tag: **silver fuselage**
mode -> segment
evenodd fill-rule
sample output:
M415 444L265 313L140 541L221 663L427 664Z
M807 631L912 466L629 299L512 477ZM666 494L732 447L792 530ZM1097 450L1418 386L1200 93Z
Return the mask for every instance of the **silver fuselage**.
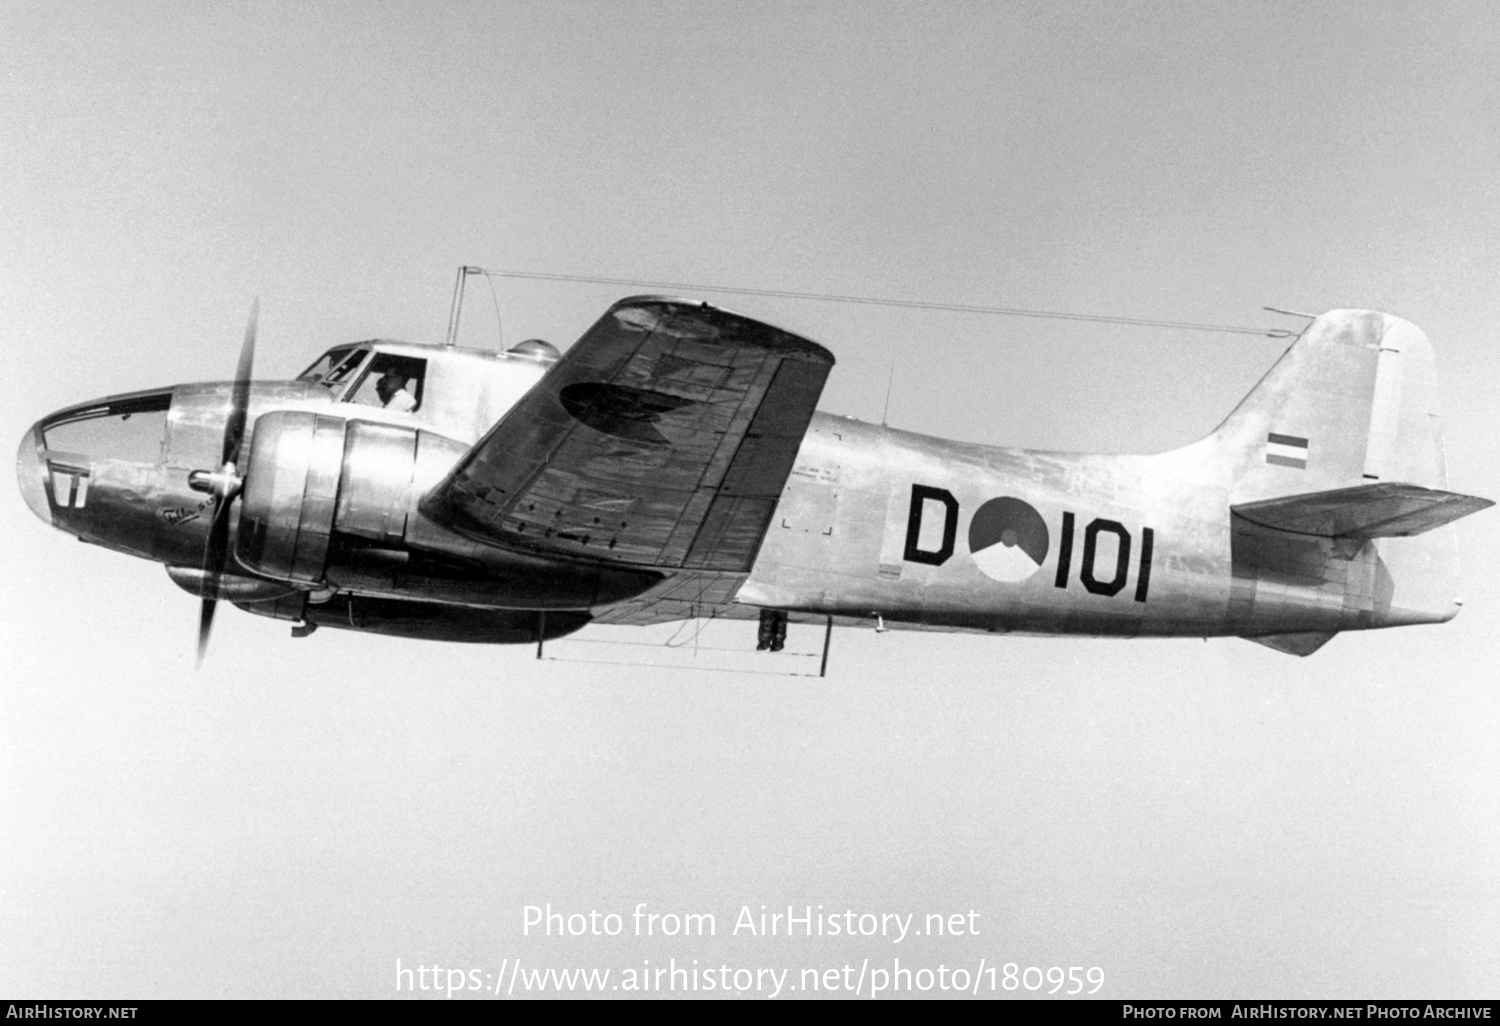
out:
M1450 588L1457 572L1451 526L1421 542L1422 573L1391 576L1387 563L1413 558L1412 538L1344 540L1263 531L1231 513L1233 482L1260 453L1237 450L1218 435L1160 455L1087 455L1011 449L939 439L825 414L815 415L749 574L648 571L480 543L425 518L418 502L545 371L533 362L477 352L401 343L366 343L378 351L427 360L428 376L422 407L408 414L341 401L326 387L305 382L257 382L250 393L248 453L259 417L298 412L339 434L328 479L343 483L320 536L306 536L321 560L306 571L269 575L252 567L225 597L271 598L289 582L306 594L354 594L483 609L581 611L604 623L648 623L694 615L754 616L757 608L918 629L1125 636L1265 635L1281 631L1334 631L1447 620L1458 610L1451 596L1421 590ZM67 426L81 406L43 418L22 441L17 463L23 494L38 517L84 540L178 568L173 579L192 590L208 534L210 502L187 484L190 472L216 466L230 392L227 384L198 384L98 401L117 410Z
M1399 538L1353 543L1314 537L1278 539L1298 549L1299 572L1287 572L1284 560L1257 559L1264 534L1234 520L1229 507L1236 456L1213 437L1160 454L1096 455L1014 449L950 441L819 413L814 420L756 562L737 598L759 606L792 609L964 630L1050 634L1193 636L1258 634L1284 630L1342 630L1447 620L1458 608L1437 616L1382 589L1381 554L1410 542ZM1021 580L1000 580L984 572L970 545L974 513L988 501L1017 498L1039 512L1051 535L1046 557L1007 575ZM944 501L924 500L919 525L913 525L913 486L946 492L957 505L951 549L943 559ZM923 560L903 558L914 534ZM1071 537L1063 572L1065 530ZM1141 552L1149 530L1150 555Z

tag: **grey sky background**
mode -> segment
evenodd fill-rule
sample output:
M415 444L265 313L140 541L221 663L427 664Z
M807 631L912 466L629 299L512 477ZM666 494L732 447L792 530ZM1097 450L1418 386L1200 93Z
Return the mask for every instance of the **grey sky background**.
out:
M298 642L283 624L225 610L203 673L191 671L196 604L153 565L74 542L36 522L10 485L0 500L8 566L0 585L0 992L37 997L391 996L396 962L497 971L501 961L622 968L667 960L816 969L853 964L1101 966L1106 997L1495 996L1500 989L1500 702L1496 688L1500 545L1493 511L1459 523L1466 611L1450 625L1341 636L1304 661L1237 640L1133 642L837 632L829 680L533 661L531 650L440 645L326 630ZM459 264L1294 328L1260 306L1383 308L1421 325L1437 347L1452 488L1500 499L1496 283L1500 281L1500 13L1485 3L877 4L11 3L0 14L0 325L7 368L0 437L14 440L49 410L108 393L230 375L251 297L262 297L258 375L290 377L332 343L377 336L441 340ZM892 425L986 443L1111 451L1167 449L1210 431L1282 350L1271 340L702 294L822 341L839 357L821 408L878 421L893 366ZM743 904L924 913L978 910L980 937L889 941L727 937ZM560 910L715 912L721 936L706 940L523 938L521 906L549 902ZM507 339L571 341L627 288L516 281L497 283ZM496 344L490 292L471 278L463 342ZM750 645L754 625L719 625L700 640ZM584 634L664 642L672 631Z

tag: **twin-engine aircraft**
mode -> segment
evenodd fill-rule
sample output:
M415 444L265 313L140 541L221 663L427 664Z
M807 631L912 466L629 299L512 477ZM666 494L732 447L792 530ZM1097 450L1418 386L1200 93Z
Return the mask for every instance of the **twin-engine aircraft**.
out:
M701 616L760 619L760 648L781 649L787 621L902 629L1130 637L1237 636L1305 656L1339 632L1448 621L1459 609L1454 521L1493 503L1447 491L1431 344L1413 324L1387 314L1339 309L1315 319L1215 432L1189 446L1151 455L1091 455L1004 448L940 439L814 412L834 356L811 340L704 303L645 295L619 301L564 354L536 339L504 352L380 340L333 347L294 381L252 381L256 315L252 312L235 379L116 395L47 415L23 437L17 461L21 492L37 517L86 541L165 564L170 579L201 599L200 661L218 600L292 624L297 637L321 626L446 641L537 644L593 624L646 625Z

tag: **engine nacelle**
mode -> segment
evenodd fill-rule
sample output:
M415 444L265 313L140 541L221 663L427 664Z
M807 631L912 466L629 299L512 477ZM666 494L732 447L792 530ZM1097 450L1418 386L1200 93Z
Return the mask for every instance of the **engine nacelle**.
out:
M467 446L432 432L361 420L347 420L307 411L276 411L256 420L240 507L234 557L250 572L308 590L330 590L378 597L514 610L582 610L636 596L661 580L657 573L513 551L464 537L424 517L417 502L467 451Z

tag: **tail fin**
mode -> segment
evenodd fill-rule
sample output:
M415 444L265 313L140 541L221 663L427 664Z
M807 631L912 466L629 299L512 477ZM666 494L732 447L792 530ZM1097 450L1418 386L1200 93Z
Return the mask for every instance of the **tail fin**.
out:
M1379 312L1336 310L1315 319L1214 434L1235 462L1231 503L1237 504L1295 494L1361 486L1374 481L1392 481L1440 490L1447 487L1437 403L1436 374L1431 344L1418 328L1405 320Z
M1335 629L1444 621L1457 614L1457 540L1449 521L1492 504L1486 500L1448 494L1437 400L1436 373L1431 344L1417 326L1381 312L1336 310L1316 318L1210 438L1217 457L1229 464L1235 576L1231 613L1253 628L1288 616L1297 624L1309 602L1325 611Z

